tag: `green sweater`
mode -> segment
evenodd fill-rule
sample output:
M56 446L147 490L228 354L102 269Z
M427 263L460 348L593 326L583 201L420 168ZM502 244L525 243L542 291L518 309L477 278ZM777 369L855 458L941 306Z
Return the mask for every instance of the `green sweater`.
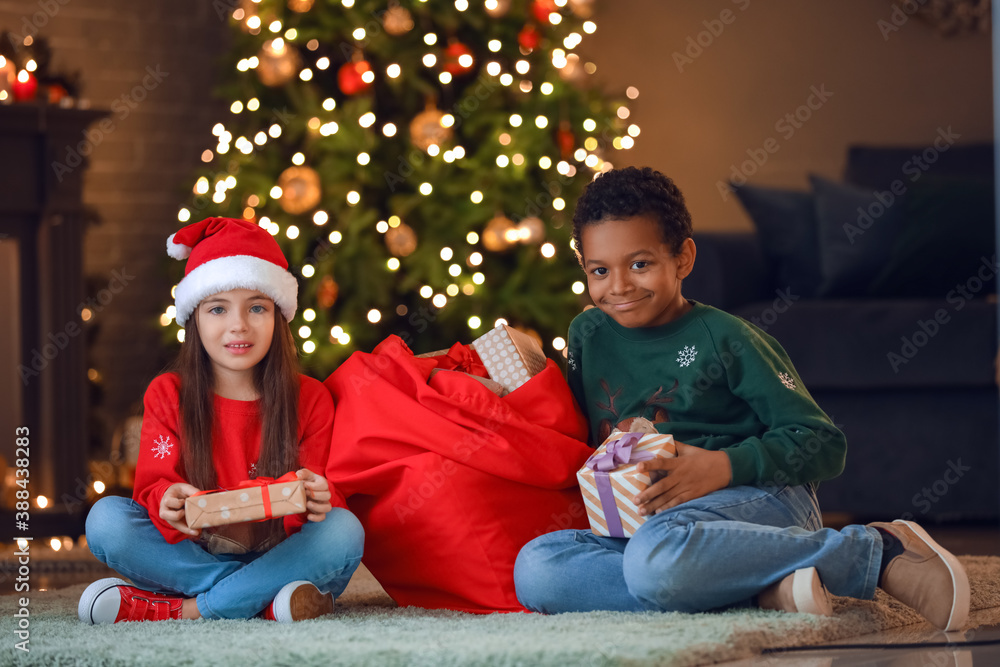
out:
M626 329L595 307L577 316L569 328L568 379L571 389L590 422L592 445L599 444L614 427L636 417L647 418L661 433L673 435L677 441L711 450L725 450L733 467L731 485L794 485L830 479L842 473L846 449L845 437L809 395L788 357L777 341L746 321L707 305L692 302L693 308L679 319L657 327Z

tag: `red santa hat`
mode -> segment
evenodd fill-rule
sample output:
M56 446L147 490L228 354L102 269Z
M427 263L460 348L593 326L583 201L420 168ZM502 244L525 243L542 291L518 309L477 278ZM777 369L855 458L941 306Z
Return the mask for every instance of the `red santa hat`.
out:
M258 290L272 299L289 322L296 312L298 284L295 278L288 270L288 263L276 241L268 232L256 224L244 220L224 218L209 218L186 226L167 239L167 254L176 259L187 259L184 277L175 289L176 320L182 327L203 299L217 293L241 288Z

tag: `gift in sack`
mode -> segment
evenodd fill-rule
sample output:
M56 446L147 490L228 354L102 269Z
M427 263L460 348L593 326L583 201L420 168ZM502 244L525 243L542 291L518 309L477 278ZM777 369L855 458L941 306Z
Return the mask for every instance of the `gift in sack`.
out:
M185 498L185 519L189 528L196 529L254 521L259 521L306 512L306 496L304 482L298 479L293 471L277 479L261 477L243 482L236 488L229 490L203 491Z
M508 392L516 390L545 368L548 361L536 340L530 336L502 323L494 329L481 336L471 343L471 348L477 352L491 379L503 385Z
M647 517L639 515L638 508L632 500L635 496L663 476L662 472L640 473L637 468L639 462L659 457L668 458L676 456L676 447L672 435L615 432L608 437L577 473L593 534L609 537L631 537L645 521Z
M333 394L337 411L327 476L346 497L348 506L365 528L364 563L397 604L475 612L525 611L516 598L513 579L514 560L524 544L540 535L562 528L586 528L586 514L574 473L593 451L586 446L587 426L558 367L552 362L517 390L501 397L467 374L476 363L454 363L456 356L475 360L475 352L464 346L454 354L416 357L397 336L390 336L370 353L356 352L324 382ZM436 368L461 371L431 374Z

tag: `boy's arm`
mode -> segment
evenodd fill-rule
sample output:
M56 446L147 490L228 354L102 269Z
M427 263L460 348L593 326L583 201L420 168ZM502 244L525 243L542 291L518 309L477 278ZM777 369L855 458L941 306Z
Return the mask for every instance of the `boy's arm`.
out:
M843 471L846 451L846 438L809 394L787 355L776 340L749 324L742 342L746 347L744 353L737 356L727 374L729 385L734 394L746 401L767 429L760 437L750 437L734 446L722 450L729 456L732 472L731 485L747 484L764 485L796 485L835 478Z
M567 382L575 399L587 422L589 435L589 417L587 417L587 408L583 386L582 353L584 341L580 328L581 319L578 317L571 322L568 333ZM590 446L595 446L593 442Z

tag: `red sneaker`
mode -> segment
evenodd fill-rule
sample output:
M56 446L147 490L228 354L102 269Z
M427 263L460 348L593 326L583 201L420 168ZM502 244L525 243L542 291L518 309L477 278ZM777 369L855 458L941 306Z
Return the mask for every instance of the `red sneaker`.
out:
M116 578L107 578L96 581L87 587L81 597L78 607L78 615L81 621L90 625L133 621L155 621L181 618L182 597L151 592L129 585L126 581Z
M261 614L262 618L283 623L288 623L315 618L332 612L334 607L334 599L330 593L323 593L312 583L304 580L292 582L284 586L277 594L272 602Z

